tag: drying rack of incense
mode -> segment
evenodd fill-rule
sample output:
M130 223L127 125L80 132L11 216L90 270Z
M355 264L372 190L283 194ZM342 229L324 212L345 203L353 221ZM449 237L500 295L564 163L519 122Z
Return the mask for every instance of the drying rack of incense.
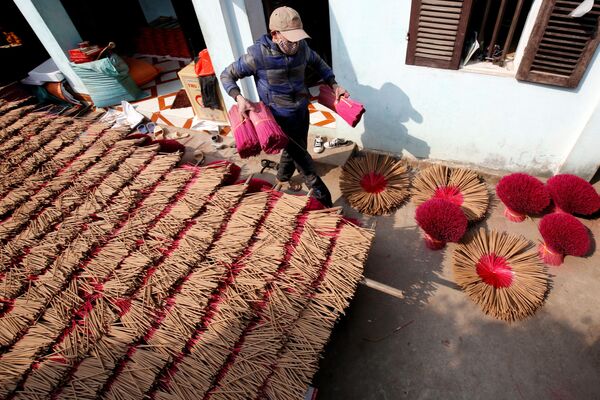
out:
M157 146L139 147L125 129L112 129L91 117L75 118L52 114L21 102L0 101L0 344L0 399L302 399L318 367L319 357L337 321L355 292L375 233L345 220L338 209L311 210L308 197L290 195L271 190L252 192L248 184L227 185L234 170L227 162L202 167L178 166L181 154L162 154Z

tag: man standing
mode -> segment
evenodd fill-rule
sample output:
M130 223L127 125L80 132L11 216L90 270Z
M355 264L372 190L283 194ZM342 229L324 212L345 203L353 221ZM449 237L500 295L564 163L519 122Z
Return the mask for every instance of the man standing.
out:
M290 180L296 169L303 175L307 186L313 190L313 195L323 204L328 207L332 207L332 199L329 191L321 179L316 173L315 164L307 149L309 118L308 106L310 95L304 81L305 69L308 64L317 71L325 82L335 90L336 98L348 95L346 91L336 83L332 69L307 44L304 39L310 38L303 29L300 16L293 8L281 7L273 11L270 17L269 26L270 34L265 34L253 45L248 48L247 53L226 68L221 75L221 81L227 93L236 100L242 118L247 118L247 112L253 110L253 104L242 96L236 81L244 77L253 76L257 87L260 100L269 107L276 120L290 140L288 146L282 151L277 178L279 182L289 184L291 190L300 190L299 186L294 185Z

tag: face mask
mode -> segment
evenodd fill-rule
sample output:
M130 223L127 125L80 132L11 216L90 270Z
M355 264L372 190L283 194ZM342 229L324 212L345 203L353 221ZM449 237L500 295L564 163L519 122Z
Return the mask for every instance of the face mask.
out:
M283 53L287 55L293 55L298 51L300 42L291 42L283 38L282 38L277 41L276 42Z

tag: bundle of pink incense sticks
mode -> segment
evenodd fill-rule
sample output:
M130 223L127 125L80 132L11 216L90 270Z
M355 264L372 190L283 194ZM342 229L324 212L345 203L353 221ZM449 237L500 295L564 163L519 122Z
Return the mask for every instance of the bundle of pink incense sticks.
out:
M249 117L253 124L257 134L260 145L263 151L268 154L276 154L287 146L288 142L288 138L276 121L269 108L265 106L263 102L259 102L254 105L255 111L250 111Z
M261 145L254 126L250 119L241 120L237 104L231 107L229 114L232 130L233 132L237 150L241 158L246 158L260 154L261 150Z
M354 128L361 119L366 110L362 104L349 98L343 97L336 101L334 90L330 87L326 85L321 85L318 100L319 103L334 111L350 125Z

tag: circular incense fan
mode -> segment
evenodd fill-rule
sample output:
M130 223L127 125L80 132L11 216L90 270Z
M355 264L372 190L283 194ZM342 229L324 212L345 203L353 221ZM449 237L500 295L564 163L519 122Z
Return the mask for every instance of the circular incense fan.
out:
M543 217L539 225L539 230L545 242L539 245L539 254L543 261L547 264L555 266L562 264L565 255L580 257L586 256L589 252L591 248L591 240L587 228L576 218L569 214L558 212Z
M547 182L547 186L557 209L565 212L571 214L590 215L596 213L600 208L600 197L591 184L578 176L566 174L561 174L550 178Z
M441 199L430 199L419 206L416 211L415 218L419 226L423 230L425 243L428 248L432 250L438 250L444 248L447 242L458 242L464 235L467 229L468 223L467 219L460 207L454 203Z
M458 246L453 255L453 265L455 281L475 303L479 304L483 312L496 318L507 321L521 320L533 314L542 304L549 286L549 277L546 269L538 258L535 246L532 242L521 237L495 231L487 233L484 229L480 229L469 242Z
M439 198L447 200L461 207L466 216L469 221L474 221L481 220L484 216L487 210L489 203L489 194L485 185L475 172L461 168L452 168L441 165L433 165L420 172L413 181L412 198L413 202L417 206L430 199L435 198Z
M389 156L370 153L366 153L365 157L356 157L349 160L343 168L340 180L340 186L342 193L352 207L364 214L371 215L382 215L390 213L403 204L409 193L408 187L410 182L406 165Z
M548 191L544 185L539 179L524 173L515 173L503 177L496 186L496 193L505 206L504 214L507 219L513 222L520 222L524 221L527 215L542 213L550 203L550 196Z

